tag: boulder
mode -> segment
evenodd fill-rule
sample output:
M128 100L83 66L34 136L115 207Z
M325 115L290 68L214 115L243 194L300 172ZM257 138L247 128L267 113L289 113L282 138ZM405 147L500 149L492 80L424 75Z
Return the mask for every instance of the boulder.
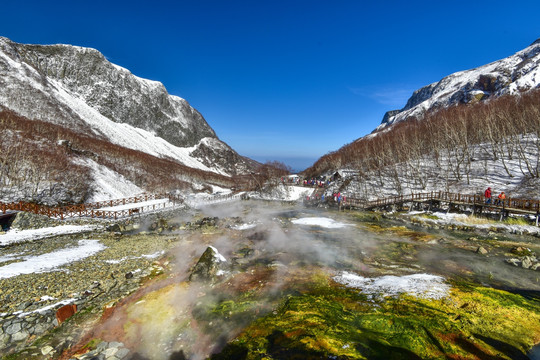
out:
M510 259L506 259L505 262L507 262L507 263L517 267L518 266L520 265L520 260L515 258L508 258Z
M531 268L531 267L533 264L532 258L528 256L526 256L522 259L521 263L521 267L527 269Z
M227 263L225 258L218 252L216 248L209 246L202 255L199 259L197 263L193 268L190 275L189 280L192 281L201 281L214 282L218 275L220 270L223 271Z
M514 246L511 250L510 249L511 253L521 256L529 256L534 254L530 249L525 247L519 246L515 247Z
M48 227L58 225L57 221L49 219L47 216L39 215L27 212L18 212L15 216L11 224L11 228L16 229L24 230L28 229L32 229Z
M477 248L476 253L483 254L481 255L485 255L489 252L483 247L481 246Z

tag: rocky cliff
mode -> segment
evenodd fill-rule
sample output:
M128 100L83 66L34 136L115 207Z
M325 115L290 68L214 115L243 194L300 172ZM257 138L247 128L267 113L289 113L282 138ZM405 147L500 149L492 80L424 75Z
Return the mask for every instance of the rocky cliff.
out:
M414 92L403 109L390 111L386 113L380 126L377 127L376 132L388 126L411 117L422 117L426 112L453 105L478 102L506 94L514 94L531 89L540 87L540 38L528 47L511 56L474 69L458 72L450 75L435 83L425 86Z
M37 119L68 127L134 150L143 151L159 157L171 158L188 166L231 176L248 170L252 164L218 139L215 133L199 112L189 105L186 100L169 94L161 83L136 77L126 69L111 63L98 50L67 45L29 45L16 43L0 36L0 105L30 119Z

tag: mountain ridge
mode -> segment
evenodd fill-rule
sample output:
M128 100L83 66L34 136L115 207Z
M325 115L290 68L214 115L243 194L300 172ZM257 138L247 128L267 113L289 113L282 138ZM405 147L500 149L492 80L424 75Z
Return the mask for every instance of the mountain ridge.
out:
M522 91L540 87L540 37L526 48L508 57L471 69L453 73L438 81L425 86L415 91L401 110L392 110L386 113L380 125L375 129L374 133L394 124L412 117L420 118L428 112L442 108L459 104L470 104L507 94L514 95Z
M19 44L0 36L0 105L24 116L70 127L106 139L123 146L163 157L171 157L183 164L208 171L231 175L248 172L254 162L241 156L220 140L201 114L184 99L169 94L162 83L134 76L129 70L108 61L102 53L95 49L62 44L50 45ZM200 146L205 147L205 156L199 158L196 151ZM211 166L207 156L217 159L218 166ZM216 144L212 148L214 155L208 148L209 143ZM202 142L206 138L215 140ZM231 161L224 162L224 158Z

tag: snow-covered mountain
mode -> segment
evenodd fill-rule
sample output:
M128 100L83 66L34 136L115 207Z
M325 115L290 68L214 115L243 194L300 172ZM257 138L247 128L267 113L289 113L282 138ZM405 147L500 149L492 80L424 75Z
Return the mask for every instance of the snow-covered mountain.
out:
M511 56L474 69L454 73L437 82L426 86L414 92L403 109L386 112L381 124L374 131L379 131L391 125L411 117L419 118L427 112L452 105L477 102L507 94L514 94L531 89L540 87L540 38L528 47Z
M25 117L53 123L127 148L144 152L162 158L171 159L190 167L229 176L249 172L255 162L241 156L219 139L200 113L188 104L186 100L169 94L160 82L139 78L126 69L111 63L98 50L67 45L29 45L16 43L0 36L0 106Z

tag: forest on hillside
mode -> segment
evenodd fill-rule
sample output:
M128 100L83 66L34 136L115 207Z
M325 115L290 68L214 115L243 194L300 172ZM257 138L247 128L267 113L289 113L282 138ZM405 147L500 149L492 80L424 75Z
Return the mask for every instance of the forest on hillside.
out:
M382 131L368 135L324 156L305 172L306 176L315 176L346 168L356 170L356 183L370 183L372 188L377 184L381 186L391 186L397 195L411 190L420 191L439 186L439 190L448 190L455 184L469 185L480 177L489 181L491 176L504 177L511 182L519 178L521 182L536 181L540 176L540 90L534 90L514 96L509 95L483 102L472 104L463 104L431 112L420 119L410 118ZM368 193L374 189L365 189Z

